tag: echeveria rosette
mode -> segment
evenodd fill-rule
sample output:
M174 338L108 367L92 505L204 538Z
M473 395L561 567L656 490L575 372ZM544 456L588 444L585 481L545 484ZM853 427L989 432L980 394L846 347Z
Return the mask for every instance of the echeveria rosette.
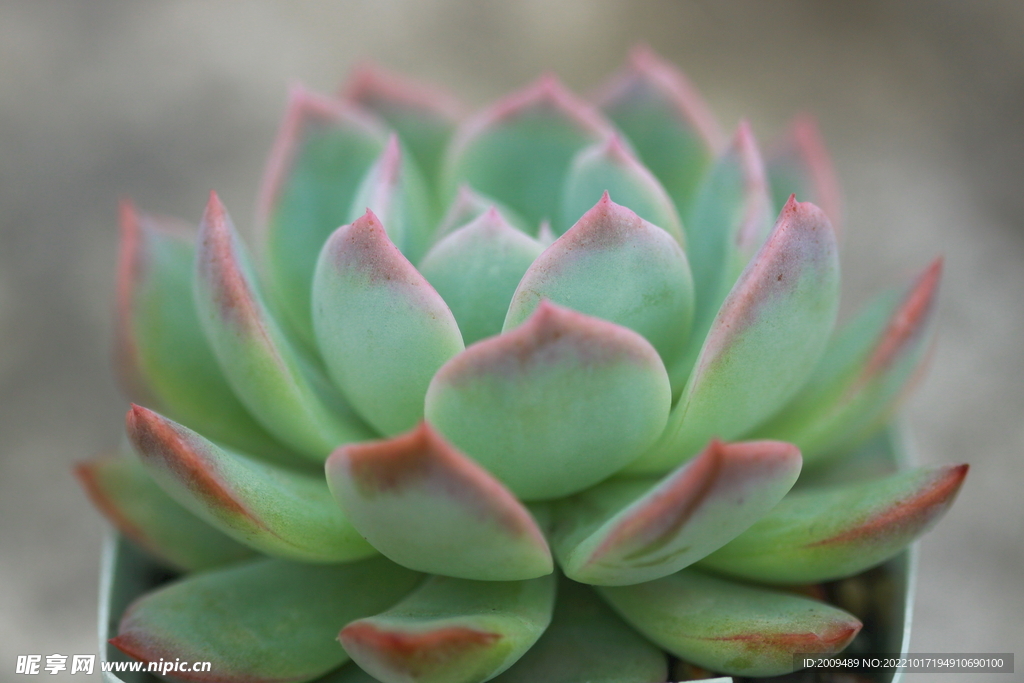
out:
M212 661L212 674L178 674L189 680L419 683L665 681L671 656L726 675L769 676L790 671L793 652L838 653L861 631L859 618L790 588L851 576L895 555L950 507L968 466L874 470L862 443L886 446L887 424L929 353L941 263L937 260L905 288L886 292L850 322L834 330L839 296L836 183L815 126L805 117L764 157L746 122L727 143L692 85L647 50L638 50L590 105L548 76L464 121L449 97L366 66L336 98L294 90L258 204L259 240L253 261L218 197L212 195L195 237L178 222L123 208L117 339L118 368L130 400L126 441L117 453L80 465L77 472L93 500L124 534L184 576L138 599L124 615L114 645L137 659Z

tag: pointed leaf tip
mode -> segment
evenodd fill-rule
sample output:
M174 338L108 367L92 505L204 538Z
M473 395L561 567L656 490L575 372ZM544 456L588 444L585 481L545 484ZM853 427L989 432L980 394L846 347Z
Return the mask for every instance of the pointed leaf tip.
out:
M477 190L506 204L523 215L529 224L536 225L543 219L557 216L562 181L573 155L584 146L603 140L613 134L613 128L597 111L568 91L554 77L545 77L489 107L465 122L457 132L448 151L445 174L449 193L462 182L468 182Z
M926 363L935 328L938 289L943 260L937 259L902 290L885 291L833 335L828 348L799 394L774 418L757 429L758 435L792 441L800 446L809 462L847 453L878 430L907 394Z
M426 396L426 418L450 441L489 470L525 500L560 496L590 486L618 470L648 446L662 429L670 394L663 364L651 344L629 329L541 301L531 317L517 329L476 343L447 363L432 380Z
M686 343L693 312L693 284L686 255L672 236L643 219L631 210L613 201L607 191L571 228L536 259L523 276L509 307L504 326L506 331L520 324L532 314L542 299L621 325L641 334L657 351L666 364L671 362Z
M450 122L456 121L461 117L463 109L460 103L449 94L435 87L408 78L384 68L374 62L363 62L355 67L348 82L341 90L341 98L378 111L383 115L391 113L396 109L419 111Z
M914 339L923 332L927 321L932 315L937 301L937 294L943 268L943 257L935 259L917 279L900 308L890 321L880 342L866 364L864 374L870 376L884 372Z
M321 475L306 473L266 464L222 449L195 433L145 408L133 405L126 418L126 432L147 470L164 490L182 505L226 534L249 546L271 555L309 562L344 562L374 554L374 550L361 538L334 503Z
M691 456L716 435L727 440L739 437L780 409L801 388L825 349L836 318L839 292L839 266L835 235L825 214L816 206L790 199L765 243L746 268L715 317L684 390L660 443L634 465L637 471L665 471Z
M547 542L530 514L503 485L472 460L455 449L424 421L410 433L384 441L342 447L327 460L327 479L336 500L362 535L387 557L400 564L424 572L474 579L498 581L530 579L550 573L554 569Z
M389 611L350 623L341 630L339 639L345 650L361 668L385 683L477 683L488 680L513 664L535 643L550 623L555 594L554 576L522 581L473 581L434 576L426 580L419 588Z
M435 371L465 346L451 310L426 279L398 249L373 211L367 211L351 224L337 229L323 247L313 282L314 330L330 377L352 403L356 411L383 435L394 435L413 428L423 416L423 396Z
M216 194L212 194L200 226L193 292L202 327L227 380L239 398L262 425L283 443L319 463L339 444L366 438L366 429L355 417L340 395L334 393L317 372L291 344L264 303L246 253L230 219Z
M681 221L676 208L665 189L651 171L641 163L620 135L614 133L603 141L580 150L573 159L564 182L557 228L562 233L576 222L592 206L595 199L601 192L609 192L617 202L626 206L646 220L670 233L681 245L685 246Z
M554 541L560 563L567 575L574 580L603 585L628 585L653 580L674 573L713 552L750 526L780 501L796 480L801 468L800 452L790 444L768 441L727 444L715 439L697 458L661 480L611 480L556 506Z
M784 136L769 149L767 163L773 194L777 205L782 204L790 193L795 193L803 199L813 201L823 208L835 227L837 234L841 234L843 206L842 195L834 168L815 117L807 113L796 115Z
M380 120L359 106L308 92L303 87L294 87L291 92L286 113L268 161L258 202L256 221L272 301L301 342L311 349L314 344L310 311L311 278L319 251L327 237L340 225L348 222L353 199L361 179L387 143L386 128Z
M784 584L814 583L850 576L882 562L898 553L929 528L949 509L967 474L968 465L920 468L858 483L792 491L770 512L745 532L699 563L717 572L752 580Z

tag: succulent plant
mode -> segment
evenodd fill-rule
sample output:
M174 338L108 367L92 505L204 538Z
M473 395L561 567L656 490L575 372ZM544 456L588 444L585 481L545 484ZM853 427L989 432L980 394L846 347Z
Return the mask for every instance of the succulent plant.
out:
M906 286L887 291L837 331L839 193L813 121L803 119L763 158L746 122L725 142L707 108L681 74L641 48L590 104L548 76L464 121L448 98L373 68L363 68L337 98L293 90L259 198L256 259L252 262L219 197L212 194L198 229L122 206L116 363L128 397L127 438L118 453L81 464L77 472L94 501L122 532L183 576L141 597L124 613L114 645L137 660L211 661L210 674L174 673L189 680L470 683L484 682L666 681L670 656L708 670L740 676L772 676L793 670L793 652L839 652L863 626L855 615L815 598L816 584L857 574L897 554L949 508L968 466L892 470L870 464L900 399L919 372L930 346L941 263L937 260Z

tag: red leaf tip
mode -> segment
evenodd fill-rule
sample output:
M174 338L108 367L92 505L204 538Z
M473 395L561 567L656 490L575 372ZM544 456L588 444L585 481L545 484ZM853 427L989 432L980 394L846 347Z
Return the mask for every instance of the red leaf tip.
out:
M875 376L889 366L899 355L902 350L926 328L935 308L944 262L942 257L938 257L919 275L909 289L908 293L887 326L880 341L866 364L864 372L865 377Z
M373 106L377 103L394 104L422 109L440 118L451 120L457 120L462 115L462 106L458 101L447 93L433 86L406 77L369 61L360 62L353 70L349 80L341 90L341 99Z

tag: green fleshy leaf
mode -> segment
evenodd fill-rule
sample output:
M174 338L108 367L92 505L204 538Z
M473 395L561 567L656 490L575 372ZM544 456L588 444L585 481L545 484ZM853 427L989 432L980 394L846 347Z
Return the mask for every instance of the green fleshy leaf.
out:
M607 140L577 152L570 166L562 194L559 221L556 227L560 235L571 227L606 193L614 197L618 203L628 208L645 220L665 230L681 245L685 247L682 223L672 200L652 173L638 161L616 134Z
M771 147L766 161L775 205L781 207L786 203L790 195L794 195L802 201L810 201L821 207L829 217L837 233L842 234L842 199L837 178L816 121L812 116L804 114L794 118L787 133Z
M287 112L271 155L260 196L257 220L263 231L263 256L275 306L300 340L311 348L313 344L310 289L314 267L322 244L336 228L346 222L359 182L386 144L386 129L372 115L352 105L295 88L291 93Z
M500 581L531 579L548 574L554 569L550 551L541 530L523 505L501 484L476 463L452 447L424 422L412 433L384 441L340 448L327 461L327 480L336 501L362 536L390 559L411 569L461 578Z
M316 679L315 683L381 683L376 679L364 671L360 667L354 663L350 663L320 678Z
M659 179L684 215L688 212L697 186L712 158L720 136L716 122L695 89L680 72L645 48L639 48L630 55L629 65L605 87L598 101L602 110L628 137L638 152L641 160Z
M348 85L343 92L343 98L356 103L378 115L394 129L409 148L419 167L431 178L438 177L444 149L456 125L461 108L450 96L420 83L413 82L373 65L365 64L355 71Z
M716 161L700 184L690 213L687 217L688 256L692 265L696 300L693 330L686 353L670 369L674 387L681 387L691 370L718 311L745 267L767 238L773 224L774 213L765 175L764 164L749 125L742 121L731 144Z
M404 600L383 613L349 623L338 635L343 647L360 667L384 683L477 683L488 680L509 667L535 643L550 623L555 596L555 578L551 575L527 581L474 581L444 577L431 577Z
M269 559L195 575L162 587L136 600L126 611L113 644L128 655L142 661L175 661L210 662L215 680L270 683L310 681L348 661L349 657L334 639L338 629L347 622L387 609L414 588L421 575L379 558L343 565L312 565Z
M809 463L830 455L849 452L882 426L895 410L900 398L906 395L907 385L918 376L933 339L937 292L943 262L937 260L902 292L887 292L835 335L807 383L793 401L774 418L757 430L758 434L793 442L799 446Z
M201 224L194 294L204 330L229 383L254 416L274 435L303 455L321 463L337 445L367 438L369 433L344 402L291 346L264 305L241 244L228 215L217 197L213 193Z
M666 681L668 673L667 658L661 650L635 632L616 615L589 588L570 581L562 581L558 587L558 596L551 624L537 643L513 666L495 679L494 683L648 683Z
M533 235L537 232L534 226L529 226L525 220L514 211L505 205L491 198L480 194L466 184L459 186L455 197L450 204L434 233L434 240L435 244L454 231L472 222L493 208L513 227L528 235Z
M192 289L194 262L194 230L171 219L163 219L136 212L133 206L125 202L121 208L121 236L116 337L116 363L125 391L131 400L157 406L175 419L206 434L211 438L271 459L286 458L285 450L257 423L238 399L225 379L206 339L195 310Z
M519 213L533 226L543 219L558 216L562 182L572 158L579 149L610 136L612 127L593 109L570 93L553 77L545 76L534 84L504 99L465 123L456 134L446 161L447 186L451 193L459 183L466 182L476 190L506 204Z
M735 439L780 409L800 388L823 353L835 321L839 292L839 268L835 238L826 216L816 206L791 200L782 213L769 239L744 272L717 315L686 386L659 444L633 465L632 471L656 473L670 470L700 450L712 438Z
M368 211L372 211L386 227L388 236L410 261L417 262L430 244L435 218L430 196L420 171L402 150L398 138L393 134L382 154L368 171L355 195L346 223L353 223Z
M477 343L449 361L432 379L426 398L426 418L460 450L474 458L524 500L560 497L587 488L615 473L649 447L663 430L672 394L662 362L648 342L631 330L543 302L525 324L510 332Z
M661 578L692 564L743 532L779 502L796 481L801 467L800 452L790 444L768 441L725 444L714 441L701 455L660 481L630 479L610 480L578 495L556 503L552 540L561 567L568 577L581 582L605 585L628 585Z
M794 670L793 655L797 653L833 654L844 649L861 629L861 622L848 613L824 603L787 593L732 582L687 569L665 578L631 586L598 588L599 592L625 620L647 637L676 656L708 669L733 675L756 676L780 675Z
M546 299L586 314L604 319L634 330L652 344L666 364L670 363L686 345L693 309L693 289L687 258L677 243L664 231L645 221L630 210L611 201L606 192L597 204L583 215L579 222L546 250L527 270L512 300L504 325L505 331L518 326Z
M384 227L371 211L334 233L323 248L314 280L314 321L317 337L329 374L364 419L387 437L409 430L422 419L424 395L432 376L445 362L465 347L457 324L446 303L389 239Z
M524 274L543 249L540 243L511 226L494 207L446 237L430 250L419 265L419 270L451 308L466 345L500 333L513 295Z
M248 547L236 542L188 511L163 492L152 479L126 444L116 453L76 464L75 474L98 510L122 533L161 561L179 570L192 571L211 568L251 557L254 552Z
M342 562L369 556L376 552L356 531L335 504L322 475L285 469L221 449L194 432L139 406L133 406L127 417L127 432L136 451L152 477L176 501L221 531L249 546L271 555L309 562Z
M920 468L865 482L791 492L768 514L748 530L701 562L701 566L735 576L776 583L811 583L849 576L882 562L898 553L933 524L951 505L967 473L968 465Z

